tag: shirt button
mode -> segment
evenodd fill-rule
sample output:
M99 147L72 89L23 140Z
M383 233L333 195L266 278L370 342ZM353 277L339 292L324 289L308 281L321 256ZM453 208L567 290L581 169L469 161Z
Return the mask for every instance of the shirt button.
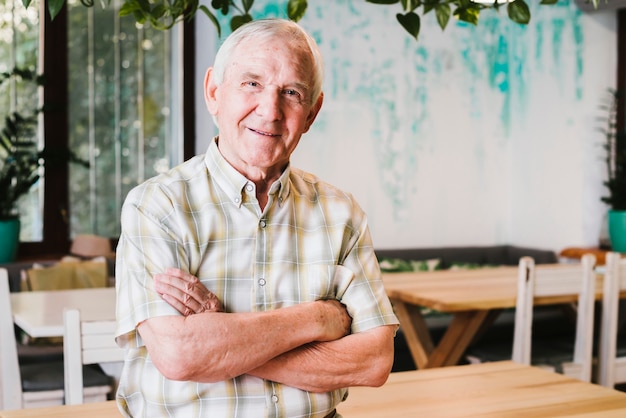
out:
M245 189L249 192L253 191L253 185L249 183L245 186Z
M261 220L260 222L260 226L261 228L265 228L266 226L266 222L265 220Z
M272 402L277 403L278 401L278 396L274 394L273 396L272 394L271 400L272 398Z
M234 199L235 203L238 203L236 204L240 203L241 199L238 197Z
M258 284L261 286L264 286L266 284L266 280L263 278L262 278L258 280Z

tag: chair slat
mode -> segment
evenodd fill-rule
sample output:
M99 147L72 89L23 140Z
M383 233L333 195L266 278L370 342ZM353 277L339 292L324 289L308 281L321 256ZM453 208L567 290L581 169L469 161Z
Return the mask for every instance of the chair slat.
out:
M115 342L115 335L116 325L115 321L82 321L78 309L65 309L64 316L65 331L64 335L65 365L65 382L66 404L79 404L84 402L82 387L83 380L82 371L82 365L91 364L123 361L125 353Z

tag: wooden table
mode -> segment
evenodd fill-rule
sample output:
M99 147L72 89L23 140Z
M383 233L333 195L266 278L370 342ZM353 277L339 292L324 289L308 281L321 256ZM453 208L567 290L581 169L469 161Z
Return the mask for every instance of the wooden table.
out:
M108 287L106 288L95 288L46 291L32 291L11 293L11 304L14 322L25 332L33 338L44 337L63 337L63 310L68 307L77 308L81 311L81 317L87 320L104 320L115 319L116 305L116 299L115 288Z
M104 402L89 403L77 405L66 405L49 407L4 411L0 411L0 418L87 418L109 418L121 416L115 401L108 401Z
M507 361L405 372L393 373L381 388L351 387L347 401L338 406L338 412L345 418L364 418L467 417L518 418L567 416L586 417L626 417L626 393L587 383L552 372ZM107 418L120 416L114 400L109 402L9 411L0 411L0 418L45 418L52 417L75 418Z
M583 417L626 417L626 393L617 391L537 368L506 361L404 372L393 373L381 388L351 387L347 400L338 406L338 411L345 418L378 418L385 417L404 418L427 417L431 418L446 417L466 417L517 418L570 416Z
M471 270L448 270L428 272L383 273L383 280L386 291L393 304L413 358L418 369L456 365L474 338L494 321L503 309L515 307L516 300L518 267L506 267L486 268ZM421 311L421 306L453 314L450 325L435 348L427 325ZM536 297L534 301L535 305L565 304L576 302L576 295L558 297ZM597 298L601 299L602 289L602 281L600 276L597 281Z

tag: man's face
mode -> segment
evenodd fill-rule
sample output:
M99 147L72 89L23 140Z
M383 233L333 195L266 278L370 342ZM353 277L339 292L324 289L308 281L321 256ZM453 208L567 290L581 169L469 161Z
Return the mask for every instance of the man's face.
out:
M252 179L275 175L283 170L302 136L309 129L321 106L322 98L311 104L312 62L310 55L295 50L279 38L263 42L249 40L239 45L234 52L225 72L224 79L220 86L215 86L212 68L207 74L205 85L205 96L209 110L217 119L219 126L219 148L224 157L238 170Z

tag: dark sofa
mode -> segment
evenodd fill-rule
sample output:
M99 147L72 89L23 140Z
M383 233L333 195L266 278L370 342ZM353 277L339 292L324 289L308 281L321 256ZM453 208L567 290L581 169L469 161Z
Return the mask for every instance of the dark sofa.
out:
M463 264L477 266L518 265L520 257L527 256L533 257L537 264L558 263L558 256L554 251L543 249L531 248L509 245L496 245L494 246L435 247L429 248L386 249L376 250L376 255L379 260L386 258L418 261L434 259L440 259L440 268L447 269L454 265ZM395 357L392 371L414 370L416 367L409 350L401 328L397 332L394 343L395 347ZM501 315L497 322L483 335L483 340L512 340L514 315L510 313ZM426 319L433 339L436 343L447 327L450 317L446 315ZM554 323L562 324L565 319L559 307L543 308L542 319L551 330Z
M379 260L384 257L389 258L398 258L406 260L417 260L440 259L442 268L448 268L455 264L500 265L517 265L521 257L526 256L533 257L537 264L545 264L558 262L557 254L553 251L544 249L528 248L510 245L498 245L494 246L439 247L428 248L384 249L376 250L376 254Z

